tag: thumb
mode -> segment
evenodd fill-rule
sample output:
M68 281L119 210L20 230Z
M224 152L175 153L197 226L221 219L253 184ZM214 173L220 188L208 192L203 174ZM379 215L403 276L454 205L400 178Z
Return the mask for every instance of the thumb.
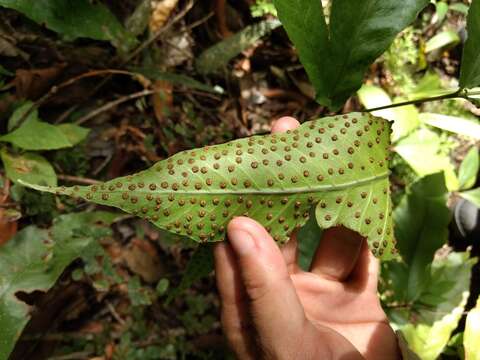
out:
M236 217L228 224L228 237L237 259L240 271L240 275L249 303L249 310L253 324L264 349L276 353L282 351L287 353L296 347L294 342L299 341L291 334L302 334L306 323L305 313L298 297L280 249L265 229L254 220L244 217Z

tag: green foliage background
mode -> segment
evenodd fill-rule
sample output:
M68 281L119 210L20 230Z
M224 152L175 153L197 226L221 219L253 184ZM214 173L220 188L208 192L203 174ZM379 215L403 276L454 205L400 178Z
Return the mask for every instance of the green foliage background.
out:
M478 186L480 127L478 113L480 77L480 1L407 0L355 1L282 0L258 1L251 9L251 23L191 56L188 66L169 65L163 56L162 37L175 36L177 22L199 6L195 1L181 1L168 22L156 33L148 29L153 16L149 1L125 1L126 16L108 2L49 0L36 1L0 0L1 15L27 25L17 31L34 35L60 52L77 48L88 53L89 46L107 48L112 61L98 71L129 78L127 90L140 86L141 91L110 102L103 98L91 109L83 109L80 102L59 121L46 101L68 87L69 80L48 87L40 97L20 97L7 107L0 123L0 189L13 182L8 195L14 205L1 206L0 220L19 224L21 230L0 248L0 360L19 354L33 343L41 343L47 335L35 333L36 306L44 300L38 293L52 294L65 281L85 285L110 314L90 323L102 329L82 337L72 331L62 332L52 357L78 353L115 359L160 359L229 357L228 350L198 344L219 332L216 297L212 289L212 246L199 246L183 235L204 241L202 229L175 231L175 222L152 217L149 195L167 202L172 193L155 188L150 195L136 187L156 184L154 176L170 177L168 159L137 175L99 184L88 178L90 186L53 189L53 193L73 195L104 205L112 205L157 224L162 230L152 230L146 224L61 197L33 192L25 184L44 190L89 176L92 146L104 123L87 123L96 116L133 99L136 119L130 119L127 127L115 119L115 132L155 129L141 139L142 152L128 173L144 169L180 149L171 145L181 137L183 150L224 142L238 136L260 132L254 121L249 131L238 132L224 121L208 123L213 99L229 100L232 76L244 72L249 51L262 42L284 45L283 53L297 54L313 87L307 84L303 72L299 80L269 58L268 73L275 76L275 85L287 88L293 84L320 103L297 111L303 121L310 114L334 115L305 125L284 138L289 142L311 130L328 129L321 137L322 147L311 148L332 167L351 158L348 150L358 134L346 131L341 138L333 140L329 125L361 118L358 127L370 126L368 118L351 111L369 109L372 115L391 122L392 134L381 139L380 149L364 147L356 152L349 181L342 183L341 176L310 163L307 177L300 158L290 162L285 172L295 188L299 175L304 186L311 186L313 170L321 170L325 187L315 192L315 202L295 192L287 198L289 212L282 215L284 226L275 234L281 242L295 225L306 225L299 231L300 265L306 270L323 229L332 223L354 221L355 215L334 204L364 199L363 193L390 203L387 178L373 178L367 190L354 185L366 177L356 167L374 158L375 163L388 156L384 147L391 141L391 174L394 232L400 257L382 264L379 295L393 327L403 334L410 348L422 359L453 358L478 359L479 286L472 282L478 270L479 241L457 242L452 231L453 205L463 199L480 209L480 190ZM152 232L157 240L153 252L163 253L177 273L170 274L157 263L149 265L162 274L148 282L143 271L124 270L115 255L119 246L149 254ZM239 194L222 200L237 201L240 196L246 208L232 210L221 224L209 216L222 217L222 208L208 208L208 232L225 225L231 216L247 210L266 225L279 220L280 195L271 195L272 209L263 208L255 195ZM0 51L1 100L7 102L19 68ZM267 180L264 173L254 173L259 158L242 153L242 184ZM212 198L206 191L195 207L161 209L181 217L206 211L198 204ZM168 101L172 89L189 95L178 106L183 114L175 121L168 115L174 108ZM121 192L111 190L119 182L136 186L127 195L142 200L126 205ZM209 179L220 187L228 161L235 159L232 152ZM5 40L13 59L28 57L25 49ZM188 162L188 151L171 157L179 166ZM260 141L260 136L229 143L245 145ZM320 205L324 201L335 208L328 218ZM311 150L306 136L299 149L306 155ZM211 151L221 154L229 145L210 146ZM370 244L384 240L376 233L369 233ZM189 18L181 25L191 31L209 17L189 27ZM301 220L295 219L295 203L301 203ZM100 171L91 176L111 180L110 174ZM151 124L152 107L161 124ZM375 205L371 205L361 219L364 224ZM366 235L364 225L349 226ZM89 66L94 67L102 62L94 56ZM160 94L151 104L143 97ZM382 222L372 215L372 229ZM122 235L133 229L135 240ZM207 160L209 166L220 160L213 156ZM85 70L81 76L98 76ZM220 240L221 231L209 240ZM318 202L316 213L310 206ZM270 143L274 136L263 136ZM287 41L284 30L296 51Z

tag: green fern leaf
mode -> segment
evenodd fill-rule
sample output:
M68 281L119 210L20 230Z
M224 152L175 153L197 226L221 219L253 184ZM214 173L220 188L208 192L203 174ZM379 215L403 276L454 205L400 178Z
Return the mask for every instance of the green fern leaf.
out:
M389 122L366 113L352 113L347 115L328 117L304 123L297 129L285 133L251 137L213 146L181 152L156 164L148 170L93 186L55 187L29 186L39 190L77 197L100 204L113 206L148 220L161 228L187 236L198 242L221 241L226 237L226 225L233 217L242 215L251 217L265 226L275 240L281 243L286 242L293 231L306 223L311 206L316 206L315 215L319 226L323 228L342 225L365 236L374 254L387 260L395 254L392 225L388 162L390 131Z

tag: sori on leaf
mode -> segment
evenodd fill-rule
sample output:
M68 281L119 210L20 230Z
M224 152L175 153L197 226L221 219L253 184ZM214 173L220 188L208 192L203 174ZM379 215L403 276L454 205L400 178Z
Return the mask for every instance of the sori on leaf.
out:
M248 216L263 224L277 242L285 243L294 230L304 225L308 219L311 207L315 206L315 216L319 226L325 229L335 226L343 226L357 232L367 239L372 252L378 257L388 261L396 255L392 218L392 208L389 185L389 166L390 124L386 120L364 113L351 113L346 115L331 116L303 123L299 128L284 133L250 137L218 145L184 151L157 163L150 169L93 186L52 187L29 184L25 185L38 190L76 197L99 204L112 206L150 221L158 227L188 237L199 242L211 242L225 240L227 223L235 216Z

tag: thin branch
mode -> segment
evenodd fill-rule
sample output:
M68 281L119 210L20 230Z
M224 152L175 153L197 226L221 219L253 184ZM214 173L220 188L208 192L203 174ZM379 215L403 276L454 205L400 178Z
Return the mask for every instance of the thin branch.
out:
M107 74L108 75L116 74L127 75L133 77L140 77L141 74L131 72L123 70L108 69L106 70L97 70L89 71L85 73L81 74L69 79L58 85L52 86L48 92L43 96L32 104L30 108L22 115L17 124L16 127L17 128L21 125L34 110L37 109L53 96L57 94L59 90L69 86L82 79L86 78L99 76Z
M212 11L202 18L194 22L193 22L187 26L185 28L186 31L192 30L192 29L201 25L207 21L213 16L216 14Z
M107 300L106 302L108 309L111 314L121 325L125 325L126 323L120 316L117 312L112 303Z
M480 91L474 91L470 92L466 89L459 89L454 92L437 96L424 98L402 102L368 109L364 110L366 112L371 112L376 111L398 107L410 105L414 105L429 102L458 98L460 99L471 100L472 96L476 96L480 95Z
M116 100L110 102L106 104L87 114L79 119L75 122L78 126L84 123L102 113L109 110L114 107L122 103L138 98L147 96L158 92L158 90L153 90L147 89L142 91L127 95Z
M94 185L100 183L100 181L92 179L74 176L68 175L59 174L57 175L58 179L66 181L71 182L88 185Z
M60 89L70 85L79 80L87 77L96 76L103 74L122 74L138 76L137 74L121 70L102 70L100 71L93 71L82 74L66 81L65 82L51 88L48 93L43 96L32 105L22 116L17 123L16 127L18 128L32 112L46 102L49 98L57 93ZM195 0L190 0L182 11L175 16L172 20L158 31L149 39L142 44L136 49L121 63L121 68L127 64L141 52L148 47L158 39L158 37L168 30L177 22L183 18L191 9L195 3ZM89 97L92 97L99 89L103 87L110 77L107 77L97 85L91 93Z
M370 108L363 111L367 112L370 112L388 109L403 106L419 104L427 102L443 100L448 99L464 97L461 94L461 90L458 90L453 93L446 94L433 97L417 99L398 103L394 103L389 105L379 106L381 107Z

